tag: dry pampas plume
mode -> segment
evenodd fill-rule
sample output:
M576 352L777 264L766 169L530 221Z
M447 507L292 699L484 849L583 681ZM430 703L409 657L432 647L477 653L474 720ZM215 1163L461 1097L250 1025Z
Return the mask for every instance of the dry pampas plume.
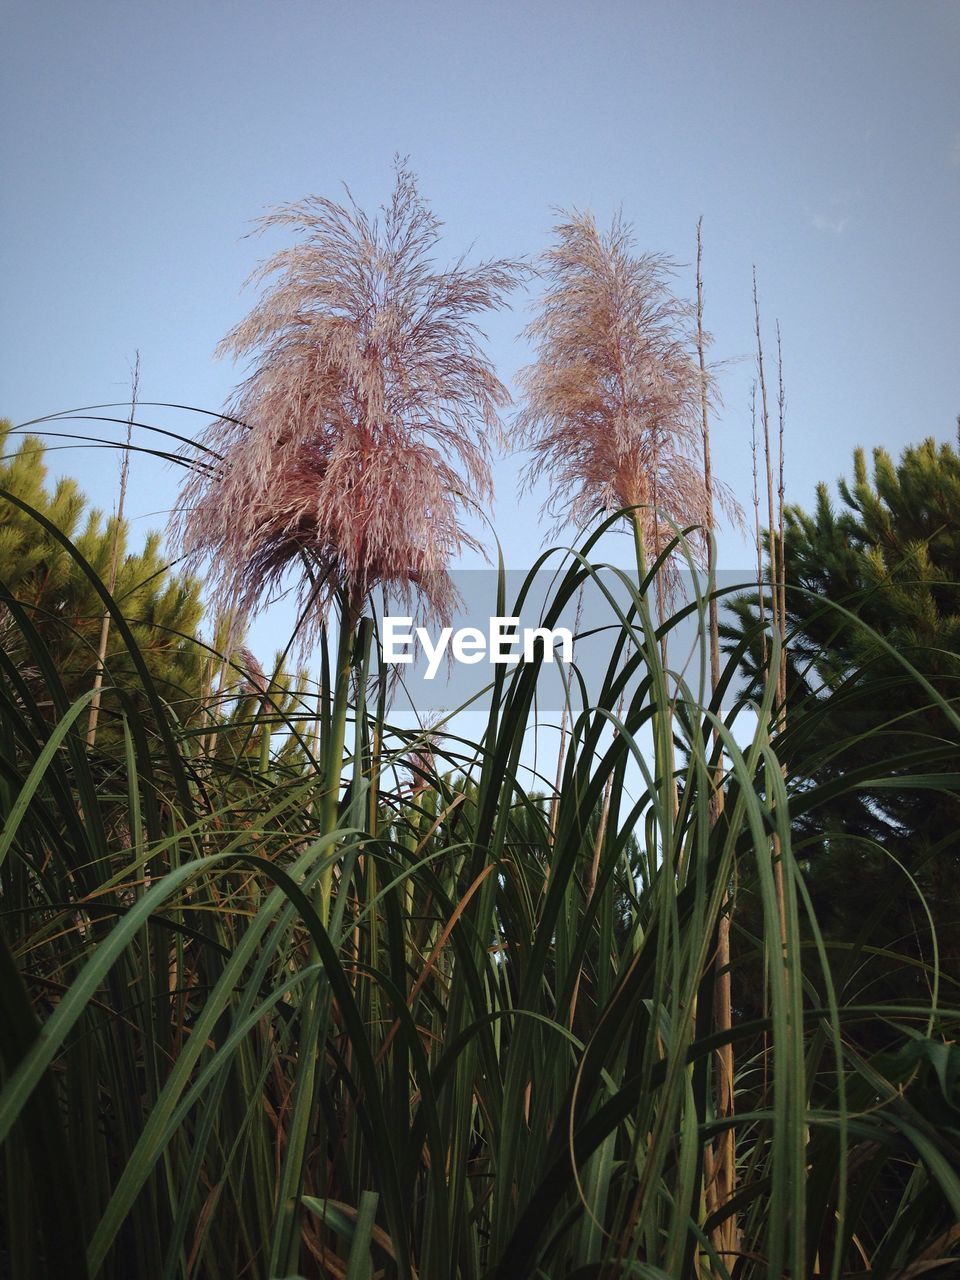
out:
M243 675L240 687L241 695L264 698L269 694L270 682L257 658L247 646L241 646L237 654L237 666Z
M398 160L392 200L372 219L348 195L343 205L318 196L277 208L259 219L258 231L290 231L299 241L268 259L250 279L264 288L254 309L225 337L217 352L251 362L252 370L199 443L221 459L215 467L194 470L184 486L173 532L193 563L208 561L218 603L244 619L284 580L295 583L304 612L303 643L311 642L338 592L355 615L367 594L378 587L424 614L445 619L456 595L447 568L452 556L478 544L462 525L465 510L492 497L490 457L509 395L483 352L476 317L504 305L506 295L525 274L520 264L505 259L438 269L433 258L442 225L425 205L409 167Z
M545 477L552 492L546 508L562 522L569 519L581 527L600 513L634 506L644 555L649 560L659 555L676 535L675 527L698 526L704 534L692 544L699 563L705 563L711 521L702 463L703 393L714 396L713 380L696 359L696 309L670 292L673 264L662 255L636 254L630 228L617 216L607 234L600 233L593 216L572 211L554 229L554 245L542 256L542 273L548 287L525 334L534 344L537 360L520 374L526 401L517 421L522 440L533 452L525 473L528 484ZM718 504L733 514L737 506L728 489L714 485Z

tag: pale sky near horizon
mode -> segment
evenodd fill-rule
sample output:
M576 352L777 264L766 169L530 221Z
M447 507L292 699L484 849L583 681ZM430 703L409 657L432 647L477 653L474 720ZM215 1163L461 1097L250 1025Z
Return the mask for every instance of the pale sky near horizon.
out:
M691 292L696 218L704 216L707 325L714 332L725 406L714 427L716 470L747 506L750 494L749 393L752 371L751 266L759 275L768 357L773 354L775 317L782 323L786 374L788 499L808 504L817 481L849 472L853 447L955 439L960 402L958 279L960 264L960 4L852 0L650 3L555 0L320 3L316 0L126 0L6 0L0 9L2 123L0 414L18 422L74 406L125 399L135 348L142 354L141 398L219 408L240 374L212 350L254 299L240 287L266 246L242 237L265 207L312 193L336 195L344 181L367 208L389 196L394 153L408 154L427 200L445 224L443 255L534 255L546 244L555 207L590 208L604 224L620 206L641 248L667 253L682 264L677 288ZM515 457L498 461L495 524L508 564L525 568L540 544L534 500L517 500ZM76 475L95 502L111 507L118 472L113 454L84 450L51 454L52 467ZM162 524L177 476L137 458L129 510L144 526ZM517 296L514 309L489 323L491 354L508 380L527 355L517 335L529 317L528 298ZM720 538L728 568L750 563L738 535Z

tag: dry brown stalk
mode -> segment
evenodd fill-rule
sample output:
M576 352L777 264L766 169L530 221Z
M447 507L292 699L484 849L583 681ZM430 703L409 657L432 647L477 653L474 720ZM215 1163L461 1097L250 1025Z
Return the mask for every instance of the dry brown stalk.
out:
M696 287L697 351L702 378L701 409L703 463L708 522L705 532L708 556L708 570L712 580L715 547L710 532L714 526L712 468L708 398L706 392L705 336L703 326L702 216L697 223ZM725 897L718 926L717 952L715 962L715 1019L717 1031L732 1030L732 1015L730 930L732 902L729 893ZM716 1142L710 1152L710 1169L706 1187L708 1208L712 1213L730 1201L736 1190L736 1141L734 1129L730 1126ZM733 1116L735 1108L734 1081L735 1064L732 1044L725 1044L717 1053L716 1109L719 1117ZM710 693L715 692L720 680L719 626L717 601L711 591L708 607L710 650ZM733 1214L714 1231L714 1246L723 1254L737 1253L740 1245L737 1215ZM715 822L724 809L722 756L718 761L711 801L712 818ZM714 734L714 747L719 746L719 735Z
M708 559L707 564L708 571L712 573L715 568L713 540L711 534L715 524L714 513L712 461L710 442L709 415L709 398L707 394L707 372L705 359L706 337L703 326L702 229L702 215L697 224L696 287L697 294L696 309L697 331L696 345L701 376L701 395L700 399L703 458L703 479L705 494L707 522L704 532ZM718 608L716 599L711 595L708 606L710 638L711 688L715 690L720 678L720 658ZM718 792L718 799L722 809L722 792Z
M128 482L133 426L138 398L140 370L140 353L137 349L131 376L131 405L121 466L118 500L114 522L110 564L107 585L110 596L114 593L117 580L126 491ZM94 682L94 691L89 710L86 737L86 747L91 750L95 745L101 702L102 690L110 628L110 613L106 608L102 616L97 655L97 664Z

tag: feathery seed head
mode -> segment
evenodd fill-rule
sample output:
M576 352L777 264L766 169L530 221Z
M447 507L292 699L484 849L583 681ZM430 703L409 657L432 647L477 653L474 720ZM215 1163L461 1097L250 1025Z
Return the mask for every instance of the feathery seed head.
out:
M247 646L241 646L237 654L237 664L241 669L245 677L241 684L241 693L260 697L264 697L268 694L270 682L257 658Z
M221 342L219 353L252 359L253 369L202 441L222 459L215 471L194 472L185 486L175 531L185 552L195 561L210 557L215 589L222 602L236 601L241 616L250 614L291 570L295 572L302 603L312 602L304 639L312 638L338 588L358 602L377 586L428 614L445 617L456 595L446 567L460 548L478 546L461 524L465 508L491 498L491 440L501 432L500 414L510 397L482 351L475 315L503 306L506 294L525 274L519 263L501 260L439 270L432 259L442 225L427 208L406 165L398 162L393 198L372 220L349 197L343 206L320 196L274 210L260 220L260 229L287 228L302 238L261 265L252 279L266 286L252 312Z
M547 290L526 333L536 347L537 361L520 374L526 402L518 420L522 440L534 453L525 475L529 483L544 475L552 484L548 509L559 518L585 524L600 511L643 505L637 516L647 554L657 556L675 535L671 521L681 527L708 524L708 505L700 457L703 390L713 395L712 379L705 382L693 353L694 307L673 295L668 284L674 265L662 255L635 254L631 231L618 216L607 234L600 234L592 215L571 212L554 228L555 242L541 259ZM721 506L730 506L730 494L719 485L714 488Z

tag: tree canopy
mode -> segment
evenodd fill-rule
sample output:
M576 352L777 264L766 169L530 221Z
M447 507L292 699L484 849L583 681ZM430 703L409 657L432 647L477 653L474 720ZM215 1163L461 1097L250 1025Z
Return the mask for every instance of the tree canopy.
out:
M132 549L129 526L91 507L75 481L66 477L49 486L43 441L26 435L15 446L10 422L0 420L0 597L9 601L0 611L0 641L6 654L28 675L31 661L20 626L15 625L9 606L11 598L22 606L54 659L67 696L74 698L91 688L96 673L98 645L104 604L94 585L65 545L11 498L35 510L68 539L101 580L107 581L116 537L119 551L114 595L160 693L176 713L188 718L198 703L204 658L195 636L203 612L198 581L170 570L158 532L149 532L141 549ZM120 632L111 628L105 662L104 686L137 687L132 657Z
M875 915L882 923L885 944L914 959L933 960L929 922L907 875L913 876L934 916L944 970L960 981L960 805L925 767L925 759L955 731L955 717L960 711L960 456L954 447L930 439L906 449L896 463L883 448L873 449L872 470L862 449L855 451L853 479L840 479L838 505L821 483L813 512L787 507L784 534L788 660L787 719L779 749L789 771L792 760L818 761L812 782L858 778L857 787L837 786L836 796L794 820L799 835L807 838L809 882L819 916L830 934L851 938ZM749 641L744 662L749 678L759 685L763 649L757 595L739 598L725 633L728 644ZM923 778L921 787L888 785L892 760L900 777ZM928 977L916 969L909 984L925 983ZM882 773L887 784L871 785Z

